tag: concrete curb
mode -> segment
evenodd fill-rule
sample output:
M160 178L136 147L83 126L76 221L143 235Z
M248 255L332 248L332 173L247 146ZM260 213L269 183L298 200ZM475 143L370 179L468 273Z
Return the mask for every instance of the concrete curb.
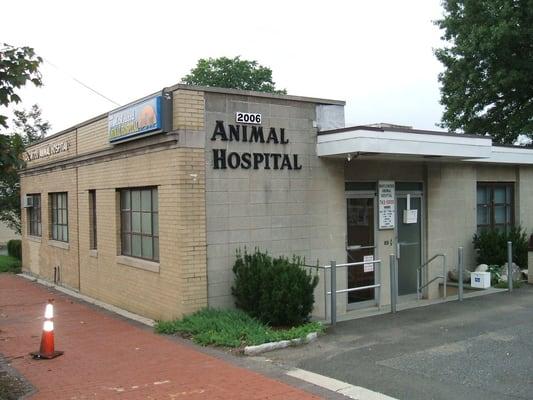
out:
M40 279L25 273L21 273L16 275L29 280L54 289L75 298L79 299L117 314L124 317L138 322L151 327L155 326L155 321L141 316L120 308L79 293L74 290L59 286L45 280Z
M284 340L282 341L265 343L260 345L252 346L246 346L244 349L244 354L250 356L257 355L266 352L280 349L292 346L300 345L310 343L316 340L318 336L317 332L311 332L304 338L300 338L289 340Z

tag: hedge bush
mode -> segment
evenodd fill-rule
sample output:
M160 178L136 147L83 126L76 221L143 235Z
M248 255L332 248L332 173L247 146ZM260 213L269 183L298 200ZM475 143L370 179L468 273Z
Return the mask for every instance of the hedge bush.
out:
M521 269L527 268L528 246L528 240L526 231L519 227L513 227L507 232L501 232L497 230L487 230L475 235L473 241L474 247L477 251L477 259L478 264L496 265L501 266L507 262L507 242L511 241L513 245L513 262L517 264Z
M8 255L9 255L18 259L18 260L22 260L22 253L21 240L17 240L13 239L8 241L7 244Z
M300 324L308 320L314 304L314 289L318 283L318 277L313 275L302 268L303 262L300 258L294 257L290 260L285 257L274 258L267 254L256 249L253 254L237 252L237 256L233 269L235 280L232 293L235 297L237 307L266 324L277 326L292 326Z

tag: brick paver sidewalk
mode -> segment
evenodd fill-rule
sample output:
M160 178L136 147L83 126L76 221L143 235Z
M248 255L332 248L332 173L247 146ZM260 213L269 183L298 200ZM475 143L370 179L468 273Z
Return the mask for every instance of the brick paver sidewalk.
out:
M130 323L112 315L76 301L65 295L12 275L0 274L0 352L36 387L37 393L30 399L109 399L113 398L132 399L312 399L317 397L283 383L210 356ZM65 351L64 356L51 360L33 360L27 355L31 351L38 350L42 326L44 306L49 297L55 298L55 325L56 349Z

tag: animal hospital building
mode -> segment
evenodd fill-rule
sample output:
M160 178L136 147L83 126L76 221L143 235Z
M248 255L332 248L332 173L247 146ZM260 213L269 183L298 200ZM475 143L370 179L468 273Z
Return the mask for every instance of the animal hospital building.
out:
M382 259L382 263L346 268L337 273L337 289L381 284L381 287L337 296L339 314L361 308L383 307L390 303L389 254L397 255L399 296L411 296L427 281L426 298L439 297L440 263L431 263L417 284L417 268L435 254L447 254L448 269L457 266L457 247L464 246L466 266L474 265L473 234L487 227L505 228L519 224L530 232L533 227L533 149L494 145L490 137L421 130L385 124L345 127L343 101L181 85L178 84L34 143L27 149L25 170L21 171L23 271L151 319L172 319L205 307L234 307L231 291L233 276L232 268L237 250L258 248L274 255L303 256L308 264L342 263ZM324 318L324 285L316 287L314 316Z

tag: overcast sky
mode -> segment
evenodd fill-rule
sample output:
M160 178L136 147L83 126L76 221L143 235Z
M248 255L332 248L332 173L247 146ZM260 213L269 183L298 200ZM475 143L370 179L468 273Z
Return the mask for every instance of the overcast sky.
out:
M32 1L16 0L3 2L0 41L17 46L32 46L46 61L41 69L45 86L39 88L26 88L20 92L23 98L23 108L37 102L56 132L117 107L74 81L71 76L83 82L121 105L176 83L194 66L199 58L241 55L243 59L253 59L271 68L277 87L287 88L288 94L346 100L346 125L386 122L407 125L423 129L435 129L442 115L437 76L442 69L432 52L441 45L439 29L432 22L443 15L439 0L277 1L132 1Z

